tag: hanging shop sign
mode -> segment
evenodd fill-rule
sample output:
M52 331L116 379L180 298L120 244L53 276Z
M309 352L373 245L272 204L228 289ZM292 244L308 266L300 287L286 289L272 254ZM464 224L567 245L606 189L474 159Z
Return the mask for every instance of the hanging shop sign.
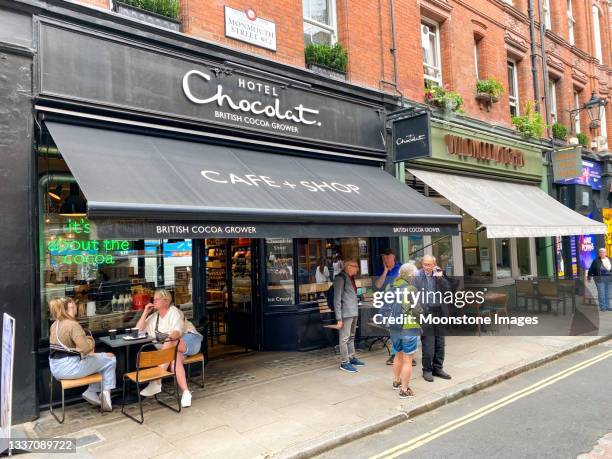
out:
M577 147L553 152L552 156L553 176L555 182L574 179L578 177L582 174L582 169L581 148Z
M276 51L276 27L274 22L258 17L255 11L250 8L245 11L238 10L225 6L225 35L230 38L245 42L257 46Z
M582 235L578 236L579 240L579 255L580 265L581 269L585 271L589 269L596 256L595 239L593 235Z
M426 111L407 118L404 118L393 121L393 153L394 161L397 162L432 156L431 143L431 127L429 111Z
M342 97L315 89L296 80L259 71L255 62L252 68L241 64L213 62L163 51L109 36L104 39L78 31L70 30L42 22L41 27L40 91L42 95L144 113L165 117L170 116L203 125L233 136L251 136L264 137L268 140L330 150L340 150L369 155L378 159L385 155L384 134L384 116L382 107L356 100L347 91ZM91 60L91 49L96 49L98 58Z
M525 167L525 155L523 151L513 148L473 139L465 138L458 136L449 134L444 137L445 144L449 155L454 155L462 157L471 157L477 160L497 163L517 167Z
M556 183L564 185L583 185L588 186L595 190L601 190L602 186L602 170L601 163L585 160L581 160L581 171L573 178L562 180L558 180L555 178Z

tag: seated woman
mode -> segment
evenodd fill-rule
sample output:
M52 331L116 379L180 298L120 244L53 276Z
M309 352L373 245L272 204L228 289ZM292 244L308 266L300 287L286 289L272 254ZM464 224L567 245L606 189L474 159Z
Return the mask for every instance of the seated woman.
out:
M193 355L199 352L203 337L196 330L192 323L186 320L181 310L172 304L172 296L166 289L157 289L154 295L153 303L147 304L136 326L141 331L146 330L149 337L155 337L159 343L155 345L160 349L175 346L178 339L178 348L175 372L178 386L182 392L181 407L191 407L191 394L188 388L183 362L185 356ZM150 382L140 393L144 396L153 396L161 391L161 379Z
M99 383L89 385L87 390L82 394L83 398L93 405L101 406L103 411L112 411L110 391L115 388L115 379L116 357L111 353L94 353L94 338L88 335L76 319L78 309L76 304L71 298L63 297L51 300L49 304L51 316L54 320L50 328L50 349L49 364L52 375L57 379L76 379L97 373L102 373L103 380L101 388Z

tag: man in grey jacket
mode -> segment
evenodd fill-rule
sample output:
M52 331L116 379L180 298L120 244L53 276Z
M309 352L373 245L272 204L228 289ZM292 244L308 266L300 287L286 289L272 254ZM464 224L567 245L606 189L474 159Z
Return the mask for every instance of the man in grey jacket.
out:
M333 283L334 289L334 310L337 322L336 326L339 330L339 345L342 362L339 369L352 373L357 372L356 366L361 366L366 365L355 357L355 348L354 344L358 315L358 302L357 289L354 277L359 271L357 261L353 260L348 260L344 265L343 271L335 278Z

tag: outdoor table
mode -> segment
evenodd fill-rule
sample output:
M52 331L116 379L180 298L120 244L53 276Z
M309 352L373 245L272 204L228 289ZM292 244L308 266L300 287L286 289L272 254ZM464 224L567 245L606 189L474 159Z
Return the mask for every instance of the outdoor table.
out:
M103 336L99 338L100 342L110 347L114 350L123 348L124 352L124 367L122 375L130 372L129 357L129 350L131 346L153 342L153 337L147 337L128 340L122 338L128 335L126 334L118 334L114 340L110 339L110 336ZM126 398L126 403L133 403L138 399L129 393Z

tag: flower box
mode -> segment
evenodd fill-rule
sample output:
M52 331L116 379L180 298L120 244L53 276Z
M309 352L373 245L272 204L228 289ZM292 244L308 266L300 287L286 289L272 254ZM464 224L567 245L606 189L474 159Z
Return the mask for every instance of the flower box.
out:
M338 70L329 68L318 64L312 63L308 63L307 66L309 69L318 74L329 77L341 80L346 80L346 73Z
M168 29L176 31L180 31L181 22L180 21L145 10L120 2L113 2L115 12L122 15L151 24Z

